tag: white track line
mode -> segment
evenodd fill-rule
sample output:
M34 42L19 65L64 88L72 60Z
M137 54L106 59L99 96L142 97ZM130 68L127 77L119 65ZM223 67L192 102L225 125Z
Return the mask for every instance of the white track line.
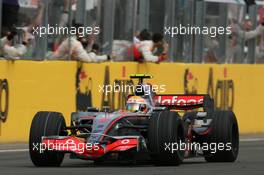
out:
M240 139L240 142L255 142L264 141L264 138L243 138L245 139Z
M10 149L6 150L0 150L0 153L4 153L13 152L26 152L30 150L28 149Z

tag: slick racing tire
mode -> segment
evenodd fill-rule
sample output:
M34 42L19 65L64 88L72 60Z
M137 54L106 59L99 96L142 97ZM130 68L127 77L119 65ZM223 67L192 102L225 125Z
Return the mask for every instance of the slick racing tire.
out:
M65 131L64 130L65 126L66 126L64 117L60 113L54 112L38 112L34 117L31 124L29 140L29 149L30 157L32 161L35 166L60 166L62 162L64 157L64 153L60 152L55 152L45 151L41 153L40 152L38 148L39 148L42 141L42 136L56 136L60 135L61 136L66 135Z
M184 151L177 149L173 150L171 149L173 144L177 144L179 147L180 143L180 142L184 143L184 130L182 122L178 113L169 111L162 111L158 112L154 112L151 117L149 122L148 133L148 147L153 164L158 166L163 165L178 165L182 163L184 156Z
M239 130L237 120L235 114L231 111L214 111L212 117L213 121L212 119L211 129L212 129L208 136L208 144L215 144L217 149L214 149L214 151L210 150L206 153L205 158L206 162L234 162L237 158L239 150ZM222 145L220 149L220 144Z

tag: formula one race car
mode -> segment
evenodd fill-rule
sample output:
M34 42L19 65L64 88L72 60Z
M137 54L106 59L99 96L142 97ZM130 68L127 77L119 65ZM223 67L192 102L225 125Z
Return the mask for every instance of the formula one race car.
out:
M143 83L143 80L151 78L151 76L142 74L131 75L131 79L138 79L139 81L133 94L127 97L126 109L112 112L104 111L100 111L94 108L88 108L86 112L73 112L71 115L71 126L66 126L64 118L61 113L55 112L38 112L35 116L31 125L29 143L30 157L35 166L60 166L63 160L65 153L70 153L70 158L75 158L87 160L92 160L96 163L112 160L140 160L144 159L156 165L179 165L186 158L198 156L203 156L207 162L233 162L237 159L239 148L239 135L238 126L235 114L231 111L215 111L213 100L207 95L157 95L151 89L151 85ZM184 112L181 118L180 112Z

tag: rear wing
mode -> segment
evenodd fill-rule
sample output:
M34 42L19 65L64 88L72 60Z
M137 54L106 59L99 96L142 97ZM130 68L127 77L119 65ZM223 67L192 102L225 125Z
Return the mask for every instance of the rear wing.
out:
M154 102L156 107L167 107L168 109L185 110L190 110L194 109L203 108L206 112L214 110L214 100L208 95L180 95L174 94L176 95L156 95L154 98Z

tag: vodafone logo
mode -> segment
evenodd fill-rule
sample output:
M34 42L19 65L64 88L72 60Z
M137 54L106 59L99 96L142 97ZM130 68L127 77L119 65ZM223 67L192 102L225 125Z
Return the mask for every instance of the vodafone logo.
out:
M165 105L182 106L195 105L202 104L203 102L203 96L177 96L169 95L165 95L163 96L156 96L155 98L155 102L160 105Z

